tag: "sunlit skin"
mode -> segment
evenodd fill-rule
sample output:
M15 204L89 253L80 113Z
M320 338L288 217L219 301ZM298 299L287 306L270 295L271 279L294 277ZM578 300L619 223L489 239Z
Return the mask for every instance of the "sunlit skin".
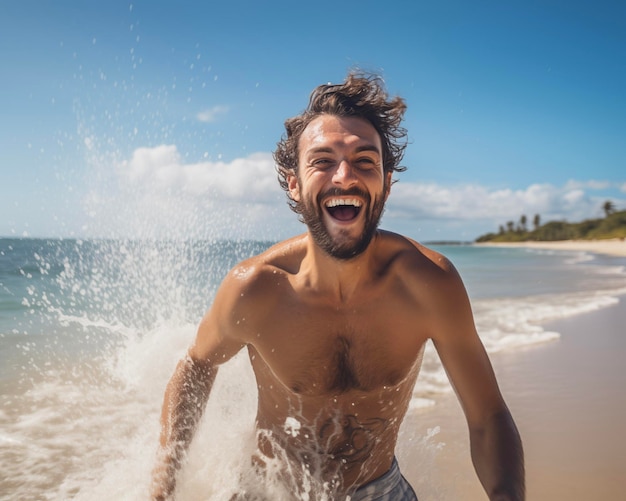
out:
M376 229L389 191L391 173L383 174L380 136L368 121L358 118L335 117L323 115L310 123L301 136L299 144L300 158L298 173L289 178L290 195L302 208L304 222L309 226L309 233L315 243L334 257L351 257L365 249ZM349 217L349 212L342 217L332 212L353 206L358 213L354 218ZM307 187L305 192L301 187Z
M406 412L420 367L424 343L432 339L467 416L475 468L491 499L522 499L522 495L497 497L506 490L506 480L497 473L516 461L521 449L517 432L502 398L489 361L475 330L471 309L462 281L448 260L416 242L394 233L376 230L365 250L350 258L333 257L317 243L310 232L281 243L235 267L225 279L201 324L187 360L181 362L168 386L163 409L161 442L164 450L176 440L187 441L185 416L204 406L218 367L246 346L258 385L259 452L253 460L262 466L267 458L280 458L301 471L302 463L346 494L387 472L391 466L400 425ZM383 173L380 138L369 122L361 119L322 115L308 124L299 141L299 172L288 180L292 199L305 203L321 213L326 234L337 247L353 248L361 241L367 218L376 200L386 201L391 185L390 173ZM174 490L174 476L168 473L176 461L167 456L154 475L158 479L154 500ZM350 204L360 208L336 212L336 204Z

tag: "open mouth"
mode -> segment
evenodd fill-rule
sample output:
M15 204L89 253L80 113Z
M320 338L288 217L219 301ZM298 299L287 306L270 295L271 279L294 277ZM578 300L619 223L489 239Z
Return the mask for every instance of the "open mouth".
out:
M330 216L334 219L344 222L350 221L356 218L360 213L362 206L362 202L356 199L346 199L332 198L325 203L325 207Z

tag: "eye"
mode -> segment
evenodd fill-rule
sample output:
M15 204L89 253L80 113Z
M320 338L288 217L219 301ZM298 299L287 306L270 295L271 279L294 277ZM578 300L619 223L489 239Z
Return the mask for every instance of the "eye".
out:
M333 161L332 159L328 158L320 158L312 160L311 165L319 169L326 169L332 166L334 162Z
M370 157L361 157L357 158L355 163L362 169L368 169L373 168L377 166L377 162L372 158Z

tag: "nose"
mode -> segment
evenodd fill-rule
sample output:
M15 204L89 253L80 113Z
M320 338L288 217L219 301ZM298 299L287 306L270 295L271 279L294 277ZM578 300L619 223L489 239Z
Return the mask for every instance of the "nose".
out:
M354 169L351 165L347 160L342 160L338 165L333 175L333 183L337 185L341 185L348 186L355 184L357 180Z

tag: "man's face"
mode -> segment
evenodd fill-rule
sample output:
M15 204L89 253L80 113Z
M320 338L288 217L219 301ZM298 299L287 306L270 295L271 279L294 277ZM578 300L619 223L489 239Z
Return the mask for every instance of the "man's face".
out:
M375 233L389 192L391 173L384 174L382 163L382 146L380 136L369 122L361 118L320 115L305 128L299 141L299 173L289 178L290 194L296 203L315 243L331 256L340 259L349 259L358 255L366 249Z

